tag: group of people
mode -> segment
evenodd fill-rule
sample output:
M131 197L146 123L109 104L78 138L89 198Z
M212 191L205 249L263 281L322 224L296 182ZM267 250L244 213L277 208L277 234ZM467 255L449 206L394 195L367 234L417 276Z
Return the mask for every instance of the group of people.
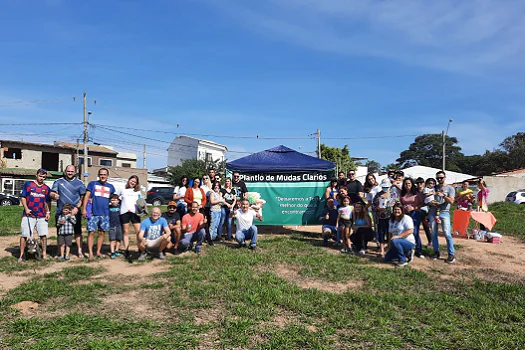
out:
M195 178L190 182L187 177L182 177L179 185L174 190L173 198L164 214L158 207L151 208L150 216L142 220L141 217L147 215L146 202L142 195L138 176L132 175L128 180L124 188L117 191L113 185L108 183L109 169L99 168L97 180L89 182L87 186L77 178L75 165L68 165L65 170L63 177L55 181L51 188L44 183L48 172L44 169L38 169L35 181L29 181L24 184L20 198L24 209L21 225L20 252L19 262L24 262L24 255L27 239L38 234L42 245L42 258L47 259L48 220L51 214L51 199L56 200L57 204L56 216L58 254L56 258L62 260L70 260L70 249L74 238L76 243L78 258L84 258L82 235L82 219L87 220L87 238L88 258L105 257L101 252L105 238L105 233L109 231L110 256L113 260L123 253L128 259L130 255L130 228L134 228L139 256L139 260L144 260L148 253L152 254L156 253L159 259L165 259L166 250L173 249L183 252L193 249L199 254L205 237L211 247L214 241L221 238L223 225L226 224L227 233L226 240L232 240L232 219L236 220L236 229L235 239L242 248L249 239L250 248L256 250L257 228L253 223L254 219L263 220L260 211L253 210L246 198L247 189L238 172L233 173L233 178L226 178L223 189L220 179L213 169L201 178ZM93 251L95 232L98 233L95 252Z
M424 179L420 177L416 179L405 178L403 171L390 171L387 178L378 183L374 174L367 174L364 186L356 177L356 171L350 170L346 179L344 172L339 173L337 179L333 179L325 192L326 208L320 217L322 224L323 244L327 245L330 238L344 245L341 252L346 253L356 252L360 255L365 255L368 242L376 240L380 254L388 262L392 262L399 266L404 266L415 257L424 258L422 240L420 236L420 226L423 225L429 248L433 248L434 253L431 257L436 260L441 257L438 239L438 230L440 225L446 241L448 255L445 261L450 264L456 262L454 244L451 232L450 209L455 202L459 208L471 209L475 199L467 181L463 182L462 187L457 193L454 186L447 184L445 171L438 171L435 178ZM479 192L476 197L481 210L487 210L487 202L488 190L483 180L478 183Z

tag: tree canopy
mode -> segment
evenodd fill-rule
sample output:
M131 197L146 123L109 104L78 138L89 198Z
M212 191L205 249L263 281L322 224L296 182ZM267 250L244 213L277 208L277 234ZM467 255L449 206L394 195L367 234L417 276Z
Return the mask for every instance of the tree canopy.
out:
M414 142L410 144L408 150L402 151L399 158L395 161L403 168L418 165L438 168L442 168L443 144L442 134L424 134L415 138ZM446 153L446 169L454 171L461 171L457 163L460 158L465 156L461 152L461 148L457 145L458 141L455 137L445 136Z
M321 158L335 163L337 167L338 171L342 171L346 173L349 170L355 170L355 165L353 161L350 156L350 152L347 144L343 148L331 147L321 143Z
M191 179L192 178L201 177L205 174L207 174L210 169L214 169L217 174L221 174L221 178L224 178L225 168L225 162L218 161L208 161L192 158L194 159L190 159L182 160L181 165L176 166L168 168L168 178L172 184L177 184L182 176L186 176Z

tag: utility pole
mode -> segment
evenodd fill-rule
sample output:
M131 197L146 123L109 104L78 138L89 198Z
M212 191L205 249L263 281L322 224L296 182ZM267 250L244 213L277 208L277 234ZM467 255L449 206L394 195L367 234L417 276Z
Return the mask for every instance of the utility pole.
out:
M79 140L77 137L76 142L76 156L75 161L76 173L77 173L79 178L80 178L80 174L79 159Z
M449 119L446 130L445 132L443 129L442 134L442 170L445 171L446 161L446 136L447 136L450 124L453 120L454 119Z
M321 138L320 138L321 136L320 129L317 129L316 135L317 133L318 147L317 151L318 155L318 158L321 158Z
M148 168L146 166L146 146L144 143L143 152L143 167L144 169Z
M83 137L84 147L83 157L84 161L83 172L83 176L84 184L87 185L89 173L88 164L88 133L87 110L87 105L86 107L87 102L86 98L87 98L86 94L84 91L83 98L83 117L84 133ZM88 174L87 176L85 175Z

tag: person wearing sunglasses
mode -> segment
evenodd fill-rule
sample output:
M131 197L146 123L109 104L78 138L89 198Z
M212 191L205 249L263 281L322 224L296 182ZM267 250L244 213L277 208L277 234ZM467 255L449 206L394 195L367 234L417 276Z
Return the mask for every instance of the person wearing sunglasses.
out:
M350 198L352 203L356 203L361 200L361 199L364 195L363 192L364 192L362 183L358 180L356 178L356 173L354 170L350 170L349 172L348 170L348 178L346 188L347 186L348 191L348 195Z
M429 207L429 221L432 226L432 240L434 251L433 259L436 260L440 258L438 235L438 227L439 225L435 218L438 217L446 240L448 254L447 263L453 263L456 261L454 253L455 253L454 245L451 233L450 214L450 206L454 203L455 195L455 188L446 184L446 176L444 171L438 171L436 175L437 184L435 190L435 200L436 204Z
M246 198L248 190L244 181L240 179L240 174L237 170L233 173L233 177L232 188L235 190L236 194L236 199L237 203L240 203L240 200Z

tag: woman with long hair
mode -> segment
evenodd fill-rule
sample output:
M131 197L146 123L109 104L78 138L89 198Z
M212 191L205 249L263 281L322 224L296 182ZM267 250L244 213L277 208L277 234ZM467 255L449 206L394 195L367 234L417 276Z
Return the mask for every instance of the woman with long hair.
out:
M201 210L206 203L206 194L202 188L200 188L200 178L196 177L193 181L192 187L187 189L185 194L184 199L188 206L191 206L191 203L196 202L199 204L199 210Z
M130 221L132 224L137 235L140 231L140 226L141 220L137 213L137 200L142 197L140 190L140 184L138 176L133 175L129 177L124 189L117 192L120 199L120 217L123 230L123 240L126 258L129 257L129 243ZM117 247L114 254L115 256L119 255Z
M330 185L326 188L325 193L325 199L326 201L330 198L334 200L334 204L337 208L338 204L337 199L338 192L339 194L338 187L338 180L334 178L333 180L332 178Z
M400 203L403 205L404 213L411 217L413 221L413 234L415 241L415 254L417 257L424 258L422 251L422 244L421 239L419 235L419 228L421 221L421 216L420 209L424 204L424 198L422 194L418 191L412 178L406 178L403 182L400 199Z
M354 206L353 221L354 219L353 228L353 233L350 237L355 249L357 250L359 255L364 256L366 252L368 242L373 240L375 236L372 226L371 219L363 203L358 201Z
M407 265L408 262L412 260L412 252L414 251L415 243L415 239L413 234L414 228L414 224L412 218L407 215L404 215L402 203L396 203L393 207L392 215L389 222L389 234L391 235L390 248L385 256L385 262L391 262L400 267Z
M479 190L477 194L477 204L479 209L485 212L489 211L488 210L488 198L489 190L486 186L485 180L481 179L480 179L478 183L478 188ZM487 228L482 224L480 224L480 229L484 231Z
M222 207L221 219L219 225L218 229L218 233L219 237L222 236L222 231L224 223L226 222L227 236L226 240L229 241L233 240L232 233L232 217L230 217L230 213L236 205L236 191L232 187L232 181L229 177L225 179L225 186L221 190L222 196L225 200L225 203Z
M174 189L173 199L177 204L177 213L178 211L180 217L182 218L187 212L187 204L184 200L184 198L186 191L189 186L189 181L187 176L183 175L180 179L180 180L178 184Z
M213 242L217 237L218 227L221 221L222 206L226 203L225 199L222 196L221 190L221 186L219 182L214 182L212 186L212 190L210 194L210 216L211 218L210 222L209 235L210 235L208 243L210 245L214 245Z

